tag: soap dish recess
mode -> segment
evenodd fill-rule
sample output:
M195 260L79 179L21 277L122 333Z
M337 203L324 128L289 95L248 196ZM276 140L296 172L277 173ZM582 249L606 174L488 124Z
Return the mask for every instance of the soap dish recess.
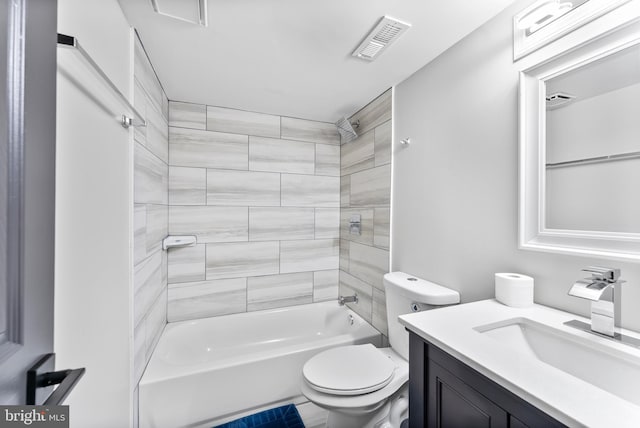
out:
M192 246L196 245L197 241L196 236L192 235L184 235L180 236L176 235L174 236L167 236L162 242L162 247L164 251L174 248Z

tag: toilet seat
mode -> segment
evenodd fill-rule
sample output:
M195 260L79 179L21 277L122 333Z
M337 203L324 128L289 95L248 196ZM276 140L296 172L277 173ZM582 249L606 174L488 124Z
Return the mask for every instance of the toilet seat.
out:
M312 387L304 377L301 386L301 390L304 396L317 405L326 409L340 409L341 412L364 411L368 410L371 411L383 405L389 398L395 394L408 383L409 371L408 362L399 355L391 348L375 348L381 353L389 358L395 366L395 370L390 382L379 390L364 394L347 396L321 392Z
M394 377L396 365L389 356L370 344L354 345L335 348L324 351L311 358L303 367L303 376L308 385L313 389L323 393L341 396L354 396L378 391L388 385Z

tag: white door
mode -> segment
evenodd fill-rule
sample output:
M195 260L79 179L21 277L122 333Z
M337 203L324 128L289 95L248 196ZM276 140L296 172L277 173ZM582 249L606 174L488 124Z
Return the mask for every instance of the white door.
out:
M53 352L54 268L55 133L56 115L56 20L57 0L0 0L0 301L0 404L26 404L26 371L45 355ZM53 360L49 359L41 370L53 370Z

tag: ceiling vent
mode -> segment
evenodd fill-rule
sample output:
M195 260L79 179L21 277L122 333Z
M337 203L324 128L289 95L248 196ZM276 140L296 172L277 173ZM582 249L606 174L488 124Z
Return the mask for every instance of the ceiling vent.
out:
M207 27L207 0L151 0L151 3L155 12L159 14L179 20Z
M548 110L552 110L563 106L569 103L577 97L567 93L558 92L546 96L546 106Z
M384 16L376 26L365 38L352 55L365 60L372 61L380 55L389 45L395 41L407 30L411 27L411 24L386 16Z

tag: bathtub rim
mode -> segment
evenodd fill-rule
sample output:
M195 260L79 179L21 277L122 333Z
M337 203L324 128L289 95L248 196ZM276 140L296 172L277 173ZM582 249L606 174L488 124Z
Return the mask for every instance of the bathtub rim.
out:
M337 301L325 301L299 305L276 308L189 320L178 321L166 324L139 381L139 388L145 386L182 377L194 376L208 369L219 369L233 367L287 354L305 352L318 347L340 346L347 343L355 343L369 341L376 336L379 343L383 343L383 334L361 316L347 306L340 306ZM268 314L283 312L294 310L301 311L310 306L321 306L334 307L334 304L336 308L344 310L346 315L354 316L354 324L363 331L358 335L344 333L276 348L252 353L245 355L235 355L215 360L204 361L191 364L171 364L159 359L158 351L164 338L172 328L178 328L184 325L197 324L226 317L237 319L249 318L257 313Z

